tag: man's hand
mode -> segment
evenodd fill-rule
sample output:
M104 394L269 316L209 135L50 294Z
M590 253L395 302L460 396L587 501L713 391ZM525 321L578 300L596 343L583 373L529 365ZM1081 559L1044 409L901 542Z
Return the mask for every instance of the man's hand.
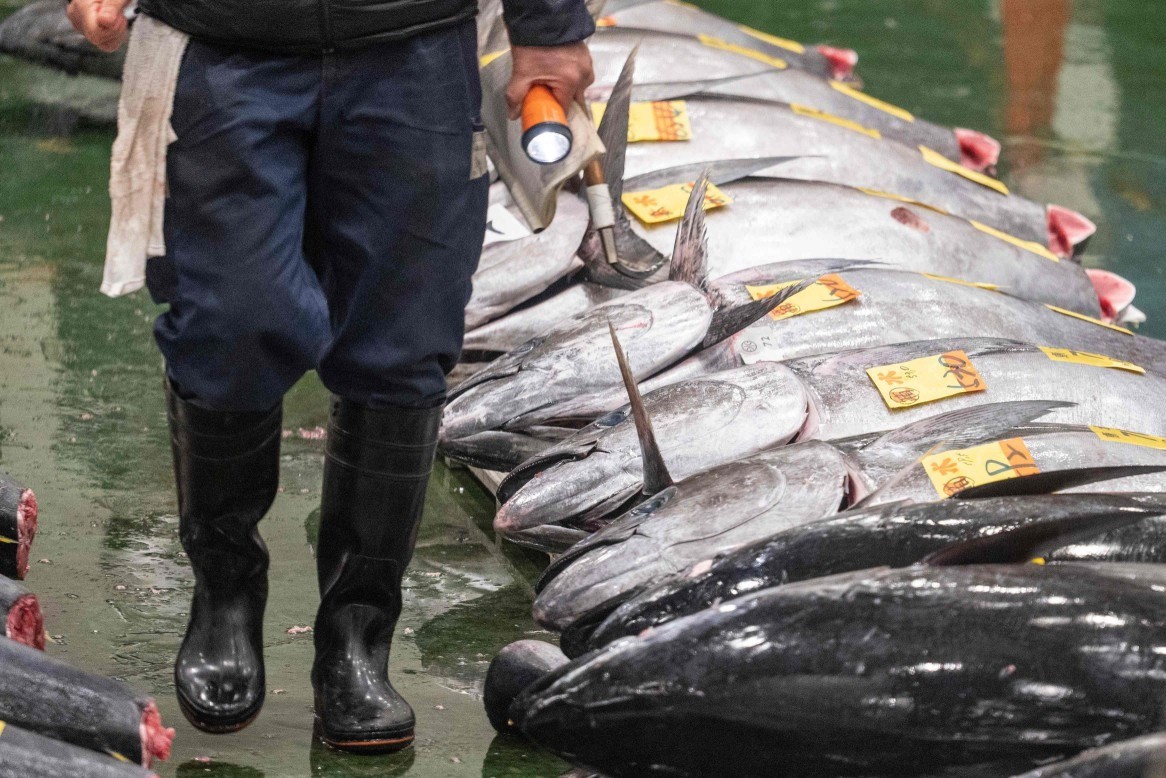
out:
M512 75L506 91L506 97L511 119L520 118L522 102L532 85L541 84L550 89L564 109L568 109L571 102L583 103L584 91L594 82L594 73L590 53L585 43L580 42L557 46L512 46Z
M96 47L107 52L113 52L122 46L128 37L128 24L123 12L131 0L71 0L67 7L67 15L74 28L81 33Z

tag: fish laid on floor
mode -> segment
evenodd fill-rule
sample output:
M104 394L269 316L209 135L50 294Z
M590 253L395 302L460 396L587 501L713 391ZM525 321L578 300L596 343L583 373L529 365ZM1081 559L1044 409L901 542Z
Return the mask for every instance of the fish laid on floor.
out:
M1019 771L1112 740L1156 731L1166 702L1166 677L1159 666L1166 647L1165 571L1160 565L1018 564L866 570L763 590L607 646L551 673L514 702L518 726L533 741L572 761L618 777L656 772L676 776L771 776L776 764L788 775L930 776L946 768L1012 759Z
M146 768L26 730L0 720L0 778L150 778L155 775Z
M923 202L966 219L971 219L1024 240L1042 244L1059 256L1069 256L1080 251L1096 229L1087 219L1058 206L1045 206L1013 194L999 181L960 167L927 147L912 148L874 136L864 128L852 128L805 109L743 100L696 96L685 100L692 140L682 143L633 143L608 149L608 153L624 154L627 178L678 166L752 157L787 157L760 174L778 178L819 181L865 188Z
M610 0L603 5L603 15L599 23L600 29L629 27L644 31L659 31L703 40L706 49L737 52L749 57L755 62L776 67L785 66L814 73L819 76L840 79L852 79L859 56L854 51L824 45L810 46L744 28L724 18L702 10L695 6L667 0ZM602 56L596 53L595 59L602 60Z
M3 627L3 636L13 641L39 649L43 649L45 644L43 615L37 597L21 584L0 574L0 618L4 618Z
M887 104L849 86L796 68L779 68L741 53L708 47L697 38L640 28L628 29L617 27L600 28L588 42L596 67L596 81L588 93L599 100L607 96L619 73L620 65L638 45L637 84L632 97L638 102L670 101L703 94L800 105L855 122L892 140L912 147L927 146L943 156L979 172L993 169L999 158L1000 144L990 137L972 130L947 128L922 120L901 108Z
M768 433L775 444L795 427L794 439L840 441L905 428L901 435L888 434L887 441L911 441L913 429L928 429L927 419L991 404L1025 402L1060 404L1047 418L1061 424L1092 425L1166 437L1166 377L1150 371L1139 373L1081 359L1064 361L1037 347L1011 341L967 338L906 343L788 361L758 363L768 415L793 414L786 427L751 431L748 417L737 418L744 391L700 391L700 386L722 387L719 376L736 374L735 370L700 376L644 392L645 411L654 421L662 459L673 475L695 473L732 460L741 446L729 438L728 430L745 429L743 441ZM494 525L507 536L543 545L542 528L569 524L553 532L557 543L587 534L577 520L598 522L642 491L645 480L639 440L630 406L623 407L549 447L517 468L500 487L501 506ZM893 408L875 380L882 373L889 381L903 377L920 362L959 364L973 371L980 386L929 402ZM886 472L875 477L880 458L869 457L863 467L873 475L846 479L856 501L889 476ZM967 440L956 431L927 435L928 447L945 441ZM890 391L928 391L922 378L891 387ZM890 472L911 462L888 456ZM1130 441L1105 441L1124 452ZM1004 415L1005 429L1023 420ZM693 437L691 430L706 431L705 437ZM1114 452L1111 457L1132 456Z
M730 205L707 212L710 274L717 277L783 261L807 260L818 257L876 261L896 268L991 285L1015 297L1039 303L1047 303L1097 318L1102 315L1098 292L1084 268L1072 261L1061 261L1043 245L1020 241L920 204L906 203L874 193L830 183L758 178L748 178L717 186L732 200ZM665 253L675 240L676 225L671 222L648 227L634 222L633 227L656 249ZM652 188L632 180L625 183L625 189Z
M120 682L76 669L37 650L0 637L0 720L19 727L101 753L120 755L131 762L148 768L154 760L168 758L175 730L164 728L154 701L137 693Z
M709 283L703 263L705 254L694 247L701 235L680 231L671 264L669 280L640 289L555 324L550 330L500 358L453 389L443 419L442 438L447 440L493 429L519 428L525 416L581 394L593 394L619 385L619 373L610 342L609 327L613 325L625 345L635 376L643 379L678 361L696 348L720 342L772 310L798 288L790 287L770 300L749 301L727 308L706 293ZM689 211L699 214L699 206Z
M38 506L34 492L5 474L0 473L0 575L22 580L28 574L30 549L37 530Z
M1113 552L1096 561L1166 562L1166 545L1157 544L1155 557L1146 553L1146 546L1136 536L1148 530L1161 537L1160 518L1166 511L1166 499L1160 494L1079 494L957 500L940 503L897 503L851 510L836 516L789 527L736 549L708 555L694 564L693 554L683 560L636 593L626 580L622 591L603 602L592 596L592 612L577 617L563 643L574 655L673 621L762 589L872 567L906 567L951 544L990 537L1017 527L1111 515L1140 516L1144 521L1081 541L1081 545L1101 544ZM1063 550L1048 551L1048 559L1075 560L1077 547L1068 542ZM557 604L544 589L544 611ZM604 562L602 567L615 578L616 565ZM668 564L655 565L661 573L669 568ZM574 608L582 614L582 602Z
M1166 774L1166 733L1160 732L1113 743L1086 751L1071 759L1040 767L1015 778L1163 778Z
M589 222L588 208L584 199L577 193L564 191L559 194L555 220L541 233L531 234L516 206L512 206L508 196L495 195L496 189L505 192L505 184L498 182L491 186L493 201L487 227L488 240L492 229L496 239L484 247L478 268L473 277L473 292L466 310L466 328L472 330L504 314L516 306L542 292L557 280L582 267L582 263L576 256ZM508 218L508 225L493 223Z

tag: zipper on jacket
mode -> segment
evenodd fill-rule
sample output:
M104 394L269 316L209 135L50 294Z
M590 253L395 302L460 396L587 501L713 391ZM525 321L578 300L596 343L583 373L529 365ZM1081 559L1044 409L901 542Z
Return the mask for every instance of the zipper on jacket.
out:
M335 49L328 5L331 0L319 0L319 12L323 45L323 54L329 54L333 53Z

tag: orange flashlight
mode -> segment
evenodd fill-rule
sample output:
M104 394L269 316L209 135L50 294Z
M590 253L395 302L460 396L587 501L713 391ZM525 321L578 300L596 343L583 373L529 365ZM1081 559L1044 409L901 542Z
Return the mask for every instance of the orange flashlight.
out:
M527 94L522 104L522 146L528 157L537 164L548 165L560 162L569 154L574 139L568 125L565 111L548 88L542 85L533 85Z

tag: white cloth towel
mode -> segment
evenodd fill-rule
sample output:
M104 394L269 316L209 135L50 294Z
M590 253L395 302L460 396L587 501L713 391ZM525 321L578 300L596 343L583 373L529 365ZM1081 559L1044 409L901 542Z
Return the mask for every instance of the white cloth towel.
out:
M139 15L133 26L126 57L118 113L118 132L112 151L110 183L111 219L101 292L112 297L132 293L144 285L147 258L165 255L163 216L167 191L166 172L167 147L176 137L170 123L178 72L190 37L148 16Z

